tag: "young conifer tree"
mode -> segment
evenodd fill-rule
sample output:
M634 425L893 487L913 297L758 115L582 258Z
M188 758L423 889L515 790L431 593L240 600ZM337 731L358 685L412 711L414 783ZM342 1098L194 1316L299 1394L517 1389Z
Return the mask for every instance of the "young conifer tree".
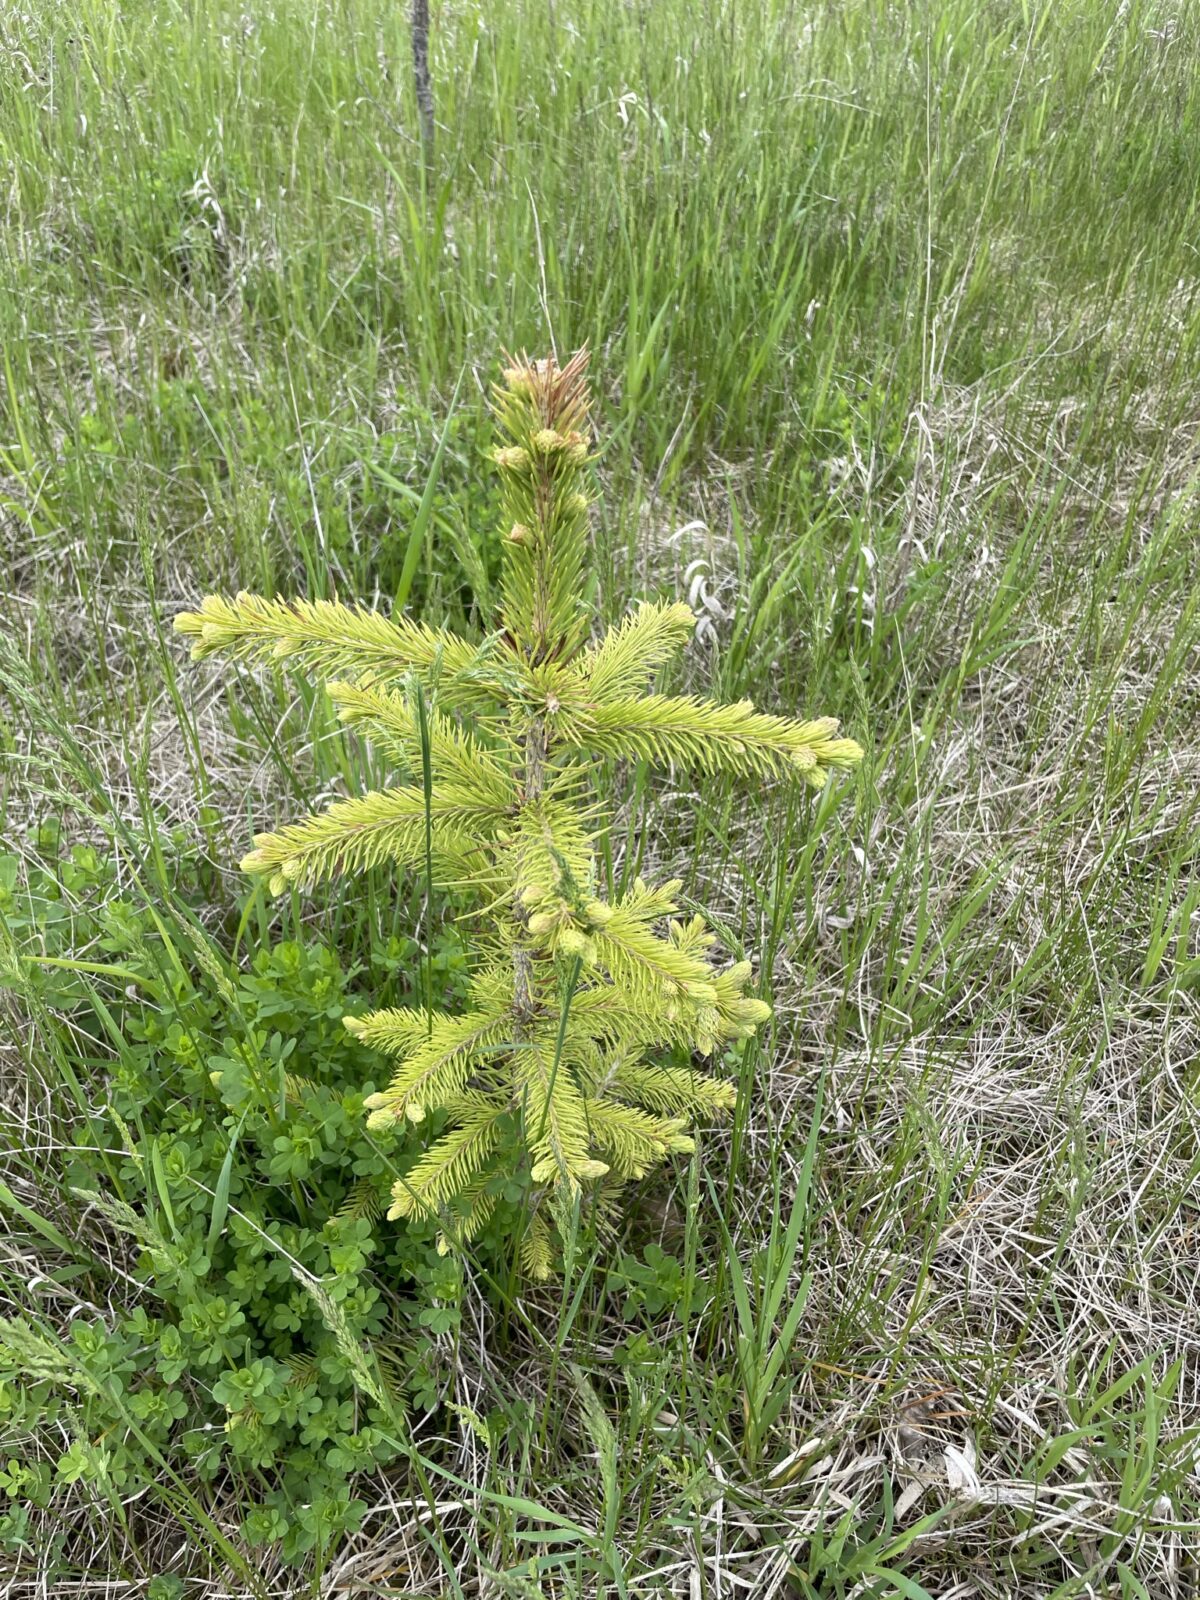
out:
M409 1006L346 1019L347 1028L396 1063L389 1086L368 1100L372 1128L444 1113L443 1129L395 1189L390 1218L424 1214L440 1221L444 1249L476 1236L514 1175L533 1191L521 1251L526 1271L544 1277L552 1268L554 1205L593 1185L606 1206L622 1184L691 1144L688 1125L732 1106L734 1091L696 1065L729 1041L747 1037L771 1014L765 1002L747 995L749 962L717 967L703 918L676 919L678 884L637 881L615 901L603 897L593 849L600 829L588 762L596 757L637 758L758 779L779 775L821 787L832 769L853 767L862 753L830 717L800 723L735 704L649 692L648 683L685 644L695 620L686 604L646 602L600 640L592 641L584 594L588 553L588 392L584 352L561 367L553 360L511 362L493 406L504 443L493 452L504 496L502 603L498 631L479 645L429 625L334 602L210 596L174 624L194 641L193 655L285 659L324 679L342 720L365 732L411 781L335 803L323 812L258 838L242 869L265 876L275 892L388 862L422 872L431 857L436 885L478 898L489 931L476 947L467 1008L458 1015Z

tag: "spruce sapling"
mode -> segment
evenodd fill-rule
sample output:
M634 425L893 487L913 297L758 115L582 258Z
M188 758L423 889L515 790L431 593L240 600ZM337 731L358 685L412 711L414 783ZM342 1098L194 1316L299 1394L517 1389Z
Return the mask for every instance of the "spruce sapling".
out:
M347 1028L396 1063L390 1084L368 1101L373 1128L440 1115L441 1131L394 1190L391 1218L425 1214L439 1220L445 1249L468 1242L486 1223L502 1190L518 1179L530 1199L520 1253L527 1272L543 1278L553 1269L556 1206L591 1186L607 1208L625 1183L691 1143L688 1126L732 1106L734 1090L696 1065L727 1043L753 1034L771 1010L747 992L749 962L718 967L705 920L677 918L679 883L636 883L613 901L601 894L594 849L601 827L587 765L595 756L641 759L751 777L796 777L821 788L831 771L855 766L862 752L829 718L797 722L734 704L648 692L651 679L685 644L695 619L679 602L645 603L598 641L583 599L588 543L589 396L584 352L560 367L555 360L512 360L495 392L494 411L504 442L493 451L504 502L502 602L497 632L477 645L440 628L335 602L211 596L174 625L195 640L193 654L285 659L323 679L343 721L363 731L412 781L333 804L320 814L258 837L242 868L266 877L274 892L387 862L422 872L431 861L436 886L483 907L467 1007L460 1015L412 1005L345 1019Z

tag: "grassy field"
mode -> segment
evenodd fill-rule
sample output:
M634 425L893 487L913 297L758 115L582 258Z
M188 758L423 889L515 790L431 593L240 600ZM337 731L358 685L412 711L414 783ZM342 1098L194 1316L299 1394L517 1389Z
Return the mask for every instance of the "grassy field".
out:
M0 1593L11 1595L737 1596L1186 1600L1200 1592L1200 830L1200 272L1200 13L1168 0L928 0L920 5L659 0L434 0L435 151L426 165L418 139L405 8L375 0L29 0L0 16L0 629L3 1176ZM480 634L490 624L497 568L486 395L504 347L568 350L591 345L600 451L592 597L607 621L639 594L679 594L703 619L677 683L787 713L836 713L868 750L861 773L822 794L624 773L612 860L675 876L752 957L775 1022L738 1061L738 1111L642 1191L617 1240L578 1239L561 1285L500 1293L470 1259L446 1317L432 1317L400 1459L355 1480L364 1512L289 1557L241 1531L272 1475L252 1462L205 1475L186 1451L88 1420L125 1380L71 1330L156 1311L149 1192L173 1228L188 1203L154 1136L107 1109L147 1038L139 982L165 1020L206 985L212 1054L281 940L332 947L358 1000L402 984L407 932L454 963L452 906L434 929L417 887L387 881L270 903L235 871L252 832L356 784L377 758L342 738L327 702L290 675L191 665L169 619L216 587L360 597ZM120 1438L130 1477L95 1465ZM200 1392L217 1371L166 1380Z

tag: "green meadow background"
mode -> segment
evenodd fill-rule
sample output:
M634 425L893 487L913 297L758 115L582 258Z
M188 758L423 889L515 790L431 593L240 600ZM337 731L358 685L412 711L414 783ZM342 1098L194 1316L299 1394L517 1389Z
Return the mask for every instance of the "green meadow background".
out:
M75 1440L98 1446L78 1384L44 1429L6 1420L0 1533L8 1594L230 1594L1029 1597L1185 1600L1200 1582L1197 793L1200 770L1200 227L1200 13L1188 4L881 0L433 0L434 150L420 148L406 9L380 0L25 0L0 16L0 911L3 915L1 1272L11 1386L37 1389L80 1316L109 1326L148 1295L135 1243L79 1192L78 1135L121 1056L123 978L95 918L110 900L164 926L186 981L237 973L281 938L332 946L356 995L377 993L370 953L421 922L420 890L384 879L270 906L235 871L251 833L361 781L373 758L345 742L322 695L286 676L191 665L169 619L213 588L359 598L482 634L490 624L498 562L487 397L504 350L591 347L599 453L591 599L608 622L640 594L678 594L702 617L678 684L790 714L836 714L868 750L861 773L823 795L614 771L613 858L674 877L752 957L776 1020L740 1061L737 1115L640 1192L621 1239L578 1249L564 1282L500 1309L471 1281L454 1331L430 1327L432 1386L404 1462L356 1480L366 1519L290 1562L239 1533L254 1474L203 1481L175 1456L135 1495L55 1466Z

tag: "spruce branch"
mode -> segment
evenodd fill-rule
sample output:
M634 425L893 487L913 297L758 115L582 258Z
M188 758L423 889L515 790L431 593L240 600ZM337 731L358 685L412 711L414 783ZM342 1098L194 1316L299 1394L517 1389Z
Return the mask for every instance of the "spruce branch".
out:
M554 1263L554 1251L551 1229L543 1207L539 1206L529 1217L526 1232L521 1245L521 1263L524 1271L535 1280L545 1280L552 1275Z
M499 1136L499 1124L508 1111L506 1106L478 1093L456 1095L445 1107L456 1125L429 1148L411 1171L394 1186L389 1219L419 1214L437 1216L477 1178L495 1149Z
M605 1153L616 1176L625 1180L643 1177L652 1165L658 1164L672 1154L691 1152L695 1143L686 1133L687 1117L660 1118L608 1098L589 1098L584 1102L592 1139Z
M372 741L411 773L420 773L422 764L419 716L403 693L377 686L332 681L326 686L342 722L365 732ZM441 777L455 780L491 797L502 809L511 806L517 795L511 768L511 747L494 754L469 732L444 715L431 710L426 717L432 764ZM508 767L500 764L507 757Z
M691 1117L732 1109L736 1093L730 1083L713 1079L690 1068L633 1060L622 1060L613 1065L611 1088L614 1093L656 1111Z
M838 721L830 717L802 724L755 711L750 702L725 705L689 697L648 696L600 701L582 713L564 714L556 729L564 742L599 754L679 764L707 772L727 771L744 776L765 776L794 770L815 788L823 786L831 770L851 768L861 760L862 748L852 739L837 738Z
M194 640L191 653L196 660L221 651L235 659L288 661L319 677L329 674L361 675L390 682L416 670L451 704L473 705L507 691L512 680L501 649L473 645L449 632L405 619L389 620L366 608L329 601L269 599L242 591L231 600L216 594L205 597L198 611L180 613L174 620L175 631Z
M385 861L412 867L424 860L426 805L424 793L412 786L383 791L370 791L360 797L335 803L322 813L286 827L276 833L255 836L255 849L240 862L247 873L269 874L273 888L291 882L310 884L346 871L361 871ZM462 874L477 846L470 831L493 828L506 811L492 797L461 786L435 786L431 805L433 850L447 880Z
M682 602L644 603L597 645L585 652L579 660L579 670L591 697L600 702L623 699L638 694L656 671L676 657L686 644L695 625L694 613Z

